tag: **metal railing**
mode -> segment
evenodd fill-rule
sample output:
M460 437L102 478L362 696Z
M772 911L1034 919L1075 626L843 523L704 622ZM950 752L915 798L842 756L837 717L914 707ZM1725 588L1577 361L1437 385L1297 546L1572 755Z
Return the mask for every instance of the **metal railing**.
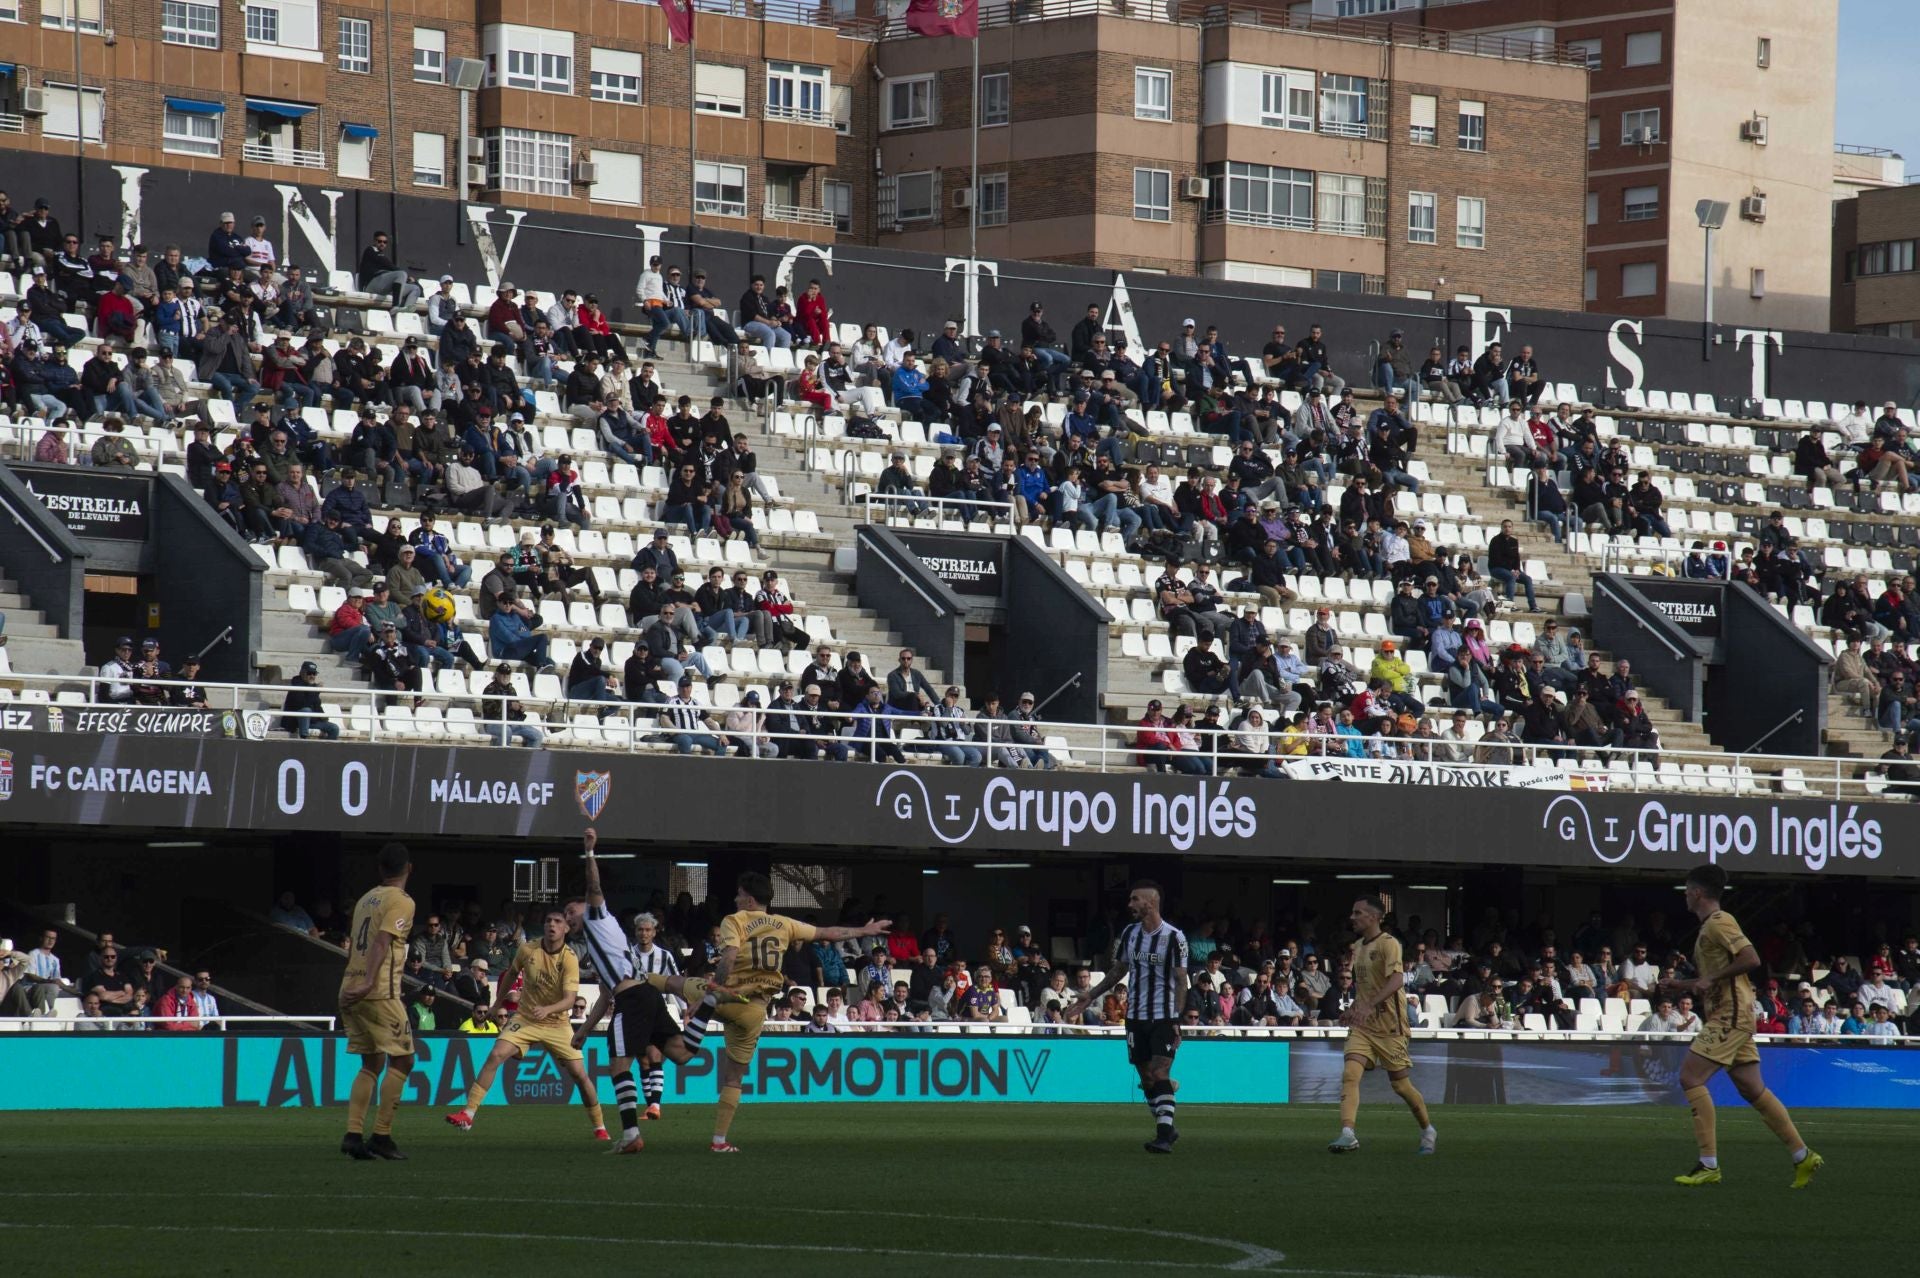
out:
M284 147L259 143L245 143L242 149L243 159L247 161L295 167L318 169L326 167L323 151Z
M25 128L25 119L23 115L12 113L0 112L0 132L9 133L23 133Z
M818 127L834 127L836 123L832 108L813 108L770 103L764 105L764 118L771 121L795 123Z
M161 1014L156 1005L151 1004L140 1015L104 1015L100 1017L26 1016L0 1016L0 1031L85 1032L89 1031L196 1032L211 1029L218 1033L236 1024L253 1029L276 1025L307 1030L317 1029L332 1033L338 1023L334 1015L232 1015L192 1016ZM179 1031L172 1027L190 1023L195 1030Z
M763 207L763 217L767 220L830 228L835 225L835 216L832 210L820 207L779 203L769 195Z
M330 721L356 741L441 745L507 744L516 728L537 728L545 746L625 753L704 750L731 754L755 746L753 757L773 757L762 748L777 745L785 756L821 749L864 762L926 763L978 753L980 764L997 767L1070 767L1103 772L1150 769L1200 777L1281 775L1317 779L1642 793L1682 792L1727 797L1770 795L1852 801L1906 798L1868 759L1416 736L1369 736L1353 730L1280 731L1288 716L1261 708L1269 726L1249 732L1231 727L1074 723L987 717L975 711L950 719L885 708L877 734L866 716L819 706L756 707L714 704L696 669L696 724L681 728L666 721L677 709L665 701L673 681L657 678L634 700L621 699L618 679L610 679L607 700L533 694L524 673L512 677L525 720L505 720L498 698L472 692L380 691L365 685L312 687L331 709L289 713L279 708L289 684L199 682L208 710L260 716L246 736L282 735L284 721ZM165 712L167 706L132 701L134 684L167 690L187 686L176 680L12 674L0 682L0 704L48 705L70 735L121 730L111 722L92 723L87 714ZM786 670L730 672L727 682L771 691L794 676ZM1171 705L1225 700L1168 689L1151 694ZM1454 710L1435 699L1426 719L1448 719ZM46 695L28 700L12 690L15 684Z
M911 526L912 517L929 514L944 520L950 512L972 531L976 522L986 522L988 532L1010 536L1015 535L1014 508L1011 502L983 501L969 498L935 497L914 494L884 493L870 490L861 497L866 521ZM909 517L905 522L899 518L902 511Z
M1264 213L1245 210L1234 210L1223 207L1209 207L1205 213L1205 221L1209 224L1227 224L1252 226L1270 229L1285 229L1311 231L1316 230L1314 218L1310 215L1299 215Z

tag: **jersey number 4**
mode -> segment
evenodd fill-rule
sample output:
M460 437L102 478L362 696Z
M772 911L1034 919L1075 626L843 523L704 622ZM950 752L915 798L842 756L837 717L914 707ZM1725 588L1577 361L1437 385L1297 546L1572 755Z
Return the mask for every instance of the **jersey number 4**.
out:
M779 971L779 961L782 947L778 937L765 937L751 942L749 947L753 967L758 970L769 971Z
M354 943L356 952L365 953L369 946L371 933L372 917L369 916L363 919L355 937Z

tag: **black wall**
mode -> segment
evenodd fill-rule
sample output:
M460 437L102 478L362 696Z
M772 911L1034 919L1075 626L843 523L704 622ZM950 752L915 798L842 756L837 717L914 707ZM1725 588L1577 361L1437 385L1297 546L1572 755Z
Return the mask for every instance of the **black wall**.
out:
M1010 538L1006 572L1005 652L998 663L1002 675L1001 696L1010 707L1021 691L1032 691L1041 702L1071 680L1078 679L1043 708L1044 719L1092 723L1102 718L1100 698L1107 684L1109 614L1050 555L1023 537Z
M938 578L891 530L882 525L860 525L856 530L856 593L862 608L872 608L924 658L924 664L945 672L949 678L960 681L965 671L965 633L969 603ZM869 667L884 684L884 675L896 664L884 653L869 653Z
M1726 638L1724 665L1714 669L1709 691L1713 740L1725 749L1736 751L1760 750L1770 754L1820 755L1825 722L1828 656L1748 585L1734 582L1724 594L1723 629Z
M1592 632L1595 645L1631 661L1636 682L1664 698L1691 722L1700 723L1705 707L1706 653L1712 644L1693 639L1635 590L1631 578L1604 572L1593 577ZM1711 736L1716 726L1710 722L1707 727Z
M1142 274L1126 277L1124 299L1112 271L1005 260L978 272L978 315L966 315L967 278L962 260L850 245L803 246L790 267L797 280L822 277L839 319L933 332L948 317L971 321L971 331L1016 328L1031 300L1043 301L1062 332L1093 301L1107 306L1110 324L1128 312L1146 341L1173 335L1185 314L1219 326L1233 353L1252 354L1277 319L1301 336L1310 322L1324 323L1337 370L1360 386L1368 382L1371 353L1392 327L1404 328L1412 350L1437 340L1447 349L1499 338L1532 343L1548 378L1575 383L1589 400L1610 385L1712 393L1725 408L1753 395L1920 403L1920 346L1910 341L1781 331L1754 337L1725 326L1710 360L1703 357L1698 324L1529 309L1512 297L1474 306ZM430 277L448 270L467 282L513 282L546 293L569 286L598 292L614 318L632 318L631 287L651 242L671 261L707 266L716 291L731 300L753 271L775 276L794 243L734 233L512 210L504 206L469 205L488 233L457 236L453 201L330 189L323 178L283 190L256 180L162 169L127 169L87 160L85 226L75 211L76 165L71 158L8 152L6 184L20 208L44 194L67 229L136 236L153 247L175 241L190 255L202 254L219 210L265 216L283 255L310 268L351 269L374 229L393 229L400 262ZM324 260L303 233L287 233L287 209L299 204L333 235L331 260Z
M156 598L161 601L160 641L173 662L204 647L230 624L234 629L226 642L213 647L203 658L203 675L210 680L244 682L253 679L253 659L263 634L262 603L265 565L185 482L177 476L162 473L153 484L152 575Z
M8 466L0 462L0 571L14 581L64 638L80 639L84 608L84 580L89 550L59 518L29 492L21 478Z

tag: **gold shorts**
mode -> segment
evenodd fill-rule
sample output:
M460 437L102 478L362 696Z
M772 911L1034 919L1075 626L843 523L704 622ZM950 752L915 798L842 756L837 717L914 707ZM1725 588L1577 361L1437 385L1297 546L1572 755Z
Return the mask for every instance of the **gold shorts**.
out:
M722 1004L714 1009L713 1017L723 1022L726 1056L735 1063L744 1066L750 1064L768 1011L767 1005L763 1002Z
M1366 1070L1378 1068L1391 1073L1411 1070L1407 1039L1402 1037L1378 1034L1358 1026L1350 1027L1342 1055L1363 1057Z
M527 1021L516 1015L502 1029L499 1040L515 1046L523 1058L529 1048L537 1046L543 1048L558 1061L577 1061L582 1059L582 1052L573 1045L573 1026L565 1020L543 1023Z
M356 1055L408 1056L414 1051L410 1022L401 1003L391 999L376 1000L363 999L339 1009L340 1021L347 1034L349 1051Z
M1730 1067L1759 1063L1760 1057L1751 1030L1708 1024L1703 1026L1691 1044L1691 1051L1722 1067Z

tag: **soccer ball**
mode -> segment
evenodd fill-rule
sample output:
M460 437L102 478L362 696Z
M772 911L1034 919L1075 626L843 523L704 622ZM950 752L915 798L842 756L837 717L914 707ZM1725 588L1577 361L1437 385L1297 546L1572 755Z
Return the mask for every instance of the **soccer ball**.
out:
M455 615L455 603L452 595L445 588L436 586L429 589L424 596L421 607L422 615L428 620L435 623L447 623L452 621Z

